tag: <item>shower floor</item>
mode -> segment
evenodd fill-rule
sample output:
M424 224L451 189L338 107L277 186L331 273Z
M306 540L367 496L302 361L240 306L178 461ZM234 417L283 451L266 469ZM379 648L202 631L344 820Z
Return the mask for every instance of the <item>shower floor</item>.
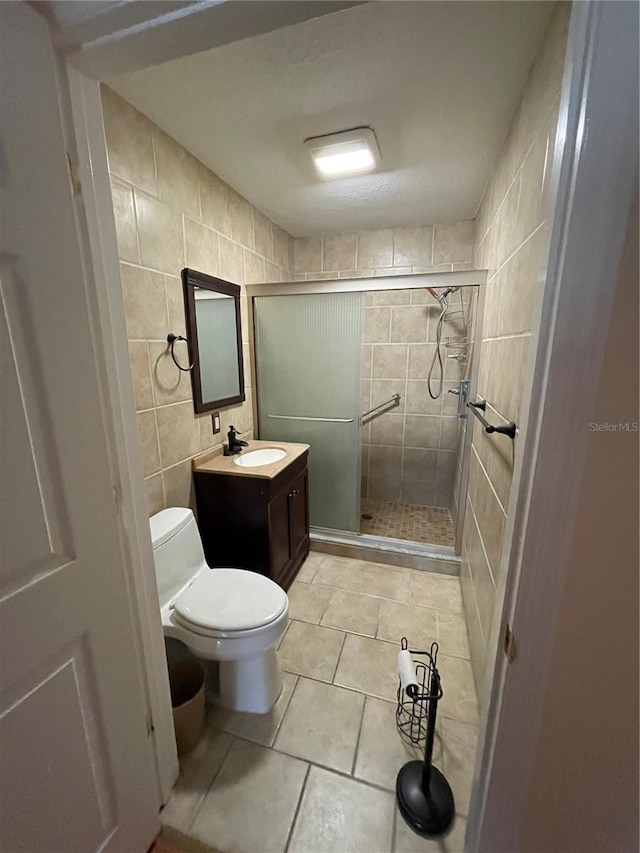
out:
M361 533L416 542L453 547L455 543L454 528L450 510L444 507L428 507L365 499L361 500ZM362 518L371 515L371 519Z

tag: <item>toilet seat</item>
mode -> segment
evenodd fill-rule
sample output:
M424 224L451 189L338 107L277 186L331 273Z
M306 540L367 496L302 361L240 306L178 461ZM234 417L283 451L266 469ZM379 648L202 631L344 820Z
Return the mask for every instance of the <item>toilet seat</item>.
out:
M279 586L267 577L247 570L224 568L211 569L207 567L201 571L187 588L173 603L174 618L187 629L204 636L221 637L236 637L253 635L274 622L286 611L288 602L286 594Z

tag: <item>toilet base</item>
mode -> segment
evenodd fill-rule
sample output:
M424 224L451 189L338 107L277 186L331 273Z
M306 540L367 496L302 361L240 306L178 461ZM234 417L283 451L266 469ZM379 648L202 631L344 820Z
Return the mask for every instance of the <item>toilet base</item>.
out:
M264 714L269 712L279 697L282 687L282 677L275 647L271 647L257 656L234 661L222 660L218 662L219 693L216 697L216 704L227 709L248 713Z

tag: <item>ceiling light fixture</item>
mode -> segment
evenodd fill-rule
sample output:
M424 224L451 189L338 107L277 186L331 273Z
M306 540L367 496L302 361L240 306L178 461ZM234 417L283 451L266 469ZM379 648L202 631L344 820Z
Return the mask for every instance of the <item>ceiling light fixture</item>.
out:
M366 173L375 170L380 164L380 153L375 135L372 129L368 127L363 127L331 134L307 139L304 144L309 150L317 171L322 177L327 179Z

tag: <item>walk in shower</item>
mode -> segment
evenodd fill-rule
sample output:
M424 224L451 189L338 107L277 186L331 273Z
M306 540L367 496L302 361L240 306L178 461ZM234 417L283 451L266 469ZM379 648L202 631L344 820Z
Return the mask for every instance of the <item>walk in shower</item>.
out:
M484 272L458 272L363 279L250 286L248 290L256 391L254 420L260 439L309 443L310 521L314 538L416 555L452 555L459 550L462 508L459 496L468 476L467 401L472 398L477 370L474 346L482 320Z

